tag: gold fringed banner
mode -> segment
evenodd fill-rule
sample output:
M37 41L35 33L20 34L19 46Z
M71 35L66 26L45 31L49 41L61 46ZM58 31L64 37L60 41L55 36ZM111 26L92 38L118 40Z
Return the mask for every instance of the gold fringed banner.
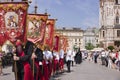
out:
M27 18L28 19L27 22L27 40L28 40L34 43L39 43L37 44L43 46L44 42L45 34L46 24L47 18L48 20L48 15L42 14L29 14Z
M45 41L44 45L50 47L48 48L52 49L53 43L54 33L55 23L55 19L49 19L48 18L47 23L45 34Z
M26 19L28 7L28 3L26 2L6 2L2 3L1 1L0 6L0 45L2 45L8 40L12 42L13 43L15 43L17 39L22 40L20 41L25 42L27 38L26 37Z

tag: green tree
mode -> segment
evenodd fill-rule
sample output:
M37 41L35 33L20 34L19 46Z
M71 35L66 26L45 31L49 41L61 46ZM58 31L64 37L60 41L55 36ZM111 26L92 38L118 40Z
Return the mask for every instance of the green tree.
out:
M84 47L88 50L91 50L95 48L93 44L91 43L86 43L88 44Z
M112 51L114 48L113 46L108 46L108 49Z

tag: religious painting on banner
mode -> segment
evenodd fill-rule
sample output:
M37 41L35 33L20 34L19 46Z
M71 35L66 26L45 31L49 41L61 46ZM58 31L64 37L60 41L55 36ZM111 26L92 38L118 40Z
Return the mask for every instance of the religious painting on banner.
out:
M45 34L45 44L43 45L50 47L48 48L52 48L53 44L54 32L55 19L49 19L48 18L47 23Z
M45 32L46 26L46 22L48 18L48 15L42 14L29 14L27 18L28 19L27 22L27 31L28 29L27 34L27 40L28 40L34 43L38 43L39 45L43 45L44 44Z
M53 50L58 51L59 51L60 44L59 46L60 39L60 36L59 35L55 35L53 39Z
M28 3L26 2L1 2L0 5L0 45L2 45L8 40L12 42L13 43L18 39L19 39L23 42L25 42L27 38L26 37L26 19L28 7Z

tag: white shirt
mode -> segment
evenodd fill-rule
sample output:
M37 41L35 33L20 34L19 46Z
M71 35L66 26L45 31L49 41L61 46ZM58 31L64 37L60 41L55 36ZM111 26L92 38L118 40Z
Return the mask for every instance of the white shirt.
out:
M115 58L116 56L116 54L115 53L111 53L112 58Z
M74 61L75 53L73 50L72 54L71 59L72 57L72 61Z
M64 57L64 50L62 49L61 48L60 53L59 55L62 60Z
M56 52L54 52L53 55L55 56L55 60L58 60L59 62L60 57L59 59L59 54Z
M48 60L53 58L52 53L53 52L48 51L44 51L43 53L45 58ZM48 64L48 61L46 61L46 64Z
M72 60L72 52L73 51L69 50L68 49L66 57L66 61L71 60Z
M105 51L106 58L109 54L109 51Z
M105 57L106 56L104 50L101 54L102 57Z

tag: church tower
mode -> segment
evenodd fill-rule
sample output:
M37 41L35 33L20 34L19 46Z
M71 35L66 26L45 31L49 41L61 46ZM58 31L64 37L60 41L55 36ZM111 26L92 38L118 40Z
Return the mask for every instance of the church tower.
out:
M118 39L120 40L120 38L118 34L119 33L120 25L120 0L100 0L99 16L100 31L100 41L103 45L104 48L105 46L105 48L109 46L115 46L115 42L119 40Z

